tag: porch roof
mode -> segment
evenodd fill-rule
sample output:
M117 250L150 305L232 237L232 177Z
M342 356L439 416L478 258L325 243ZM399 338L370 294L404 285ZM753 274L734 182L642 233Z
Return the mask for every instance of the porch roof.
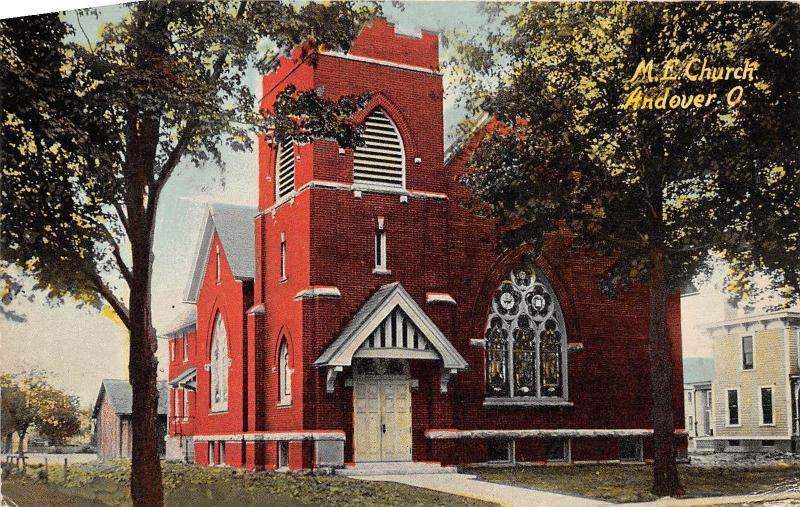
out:
M340 335L333 341L313 364L318 367L342 367L351 365L353 357L359 348L396 308L400 309L420 332L443 362L443 368L449 371L467 368L467 363L432 320L419 306L399 282L383 286L368 299L342 331Z

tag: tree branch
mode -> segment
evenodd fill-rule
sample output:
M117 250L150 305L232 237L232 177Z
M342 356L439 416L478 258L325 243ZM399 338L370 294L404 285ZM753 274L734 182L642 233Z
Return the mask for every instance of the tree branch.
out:
M112 308L126 327L130 330L130 321L129 312L125 304L120 301L113 293L109 287L105 284L94 268L88 264L84 264L84 274L87 275L97 291L107 302Z
M153 179L149 190L151 195L148 196L147 219L150 225L155 217L155 211L161 191L183 156L189 144L191 139L196 133L195 131L199 125L199 121L192 121L182 132L178 142L169 155L165 163L159 172L158 179ZM225 61L229 52L226 50L220 53L213 65L209 82L213 83L217 81L221 75L223 70ZM248 1L242 1L239 5L235 18L238 19L242 18L248 5Z
M114 203L113 203L119 219L126 233L126 235L129 234L129 227L128 218L123 208L121 203L115 200L114 199Z

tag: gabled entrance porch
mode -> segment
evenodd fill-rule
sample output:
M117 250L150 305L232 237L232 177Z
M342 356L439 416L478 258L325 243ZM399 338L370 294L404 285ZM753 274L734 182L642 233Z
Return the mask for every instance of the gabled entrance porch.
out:
M365 302L353 318L315 362L315 366L326 369L328 393L334 392L337 376L346 370L350 377L345 383L353 389L352 441L353 459L356 463L410 463L412 459L412 388L419 386L419 380L410 378L410 363L424 362L426 371L439 372L437 385L433 392L447 392L447 385L451 376L468 365L433 322L398 282L382 287ZM431 392L430 387L426 386L424 391Z

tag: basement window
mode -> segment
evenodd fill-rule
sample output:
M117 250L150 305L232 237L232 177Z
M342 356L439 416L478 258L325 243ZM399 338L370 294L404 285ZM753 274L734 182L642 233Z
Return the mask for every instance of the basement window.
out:
M550 439L546 441L546 461L549 463L565 463L569 462L569 440L564 438L558 438L556 439Z
M285 441L279 441L278 444L278 469L284 469L288 468L289 464L289 442Z
M619 442L619 458L620 462L639 462L643 461L643 452L642 439L638 437L628 437L624 438L621 438Z
M489 463L511 463L513 460L513 446L511 441L503 440L489 440L487 443L487 457Z

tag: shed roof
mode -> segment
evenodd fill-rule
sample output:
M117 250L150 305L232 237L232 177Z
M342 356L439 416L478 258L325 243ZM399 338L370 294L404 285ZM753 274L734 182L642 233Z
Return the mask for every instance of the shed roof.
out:
M101 386L93 412L93 417L96 417L104 398L107 397L115 413L119 415L130 415L132 412L132 388L130 384L127 380L115 379L103 379ZM157 385L159 395L158 406L157 410L159 415L167 415L169 402L167 382L159 381Z

